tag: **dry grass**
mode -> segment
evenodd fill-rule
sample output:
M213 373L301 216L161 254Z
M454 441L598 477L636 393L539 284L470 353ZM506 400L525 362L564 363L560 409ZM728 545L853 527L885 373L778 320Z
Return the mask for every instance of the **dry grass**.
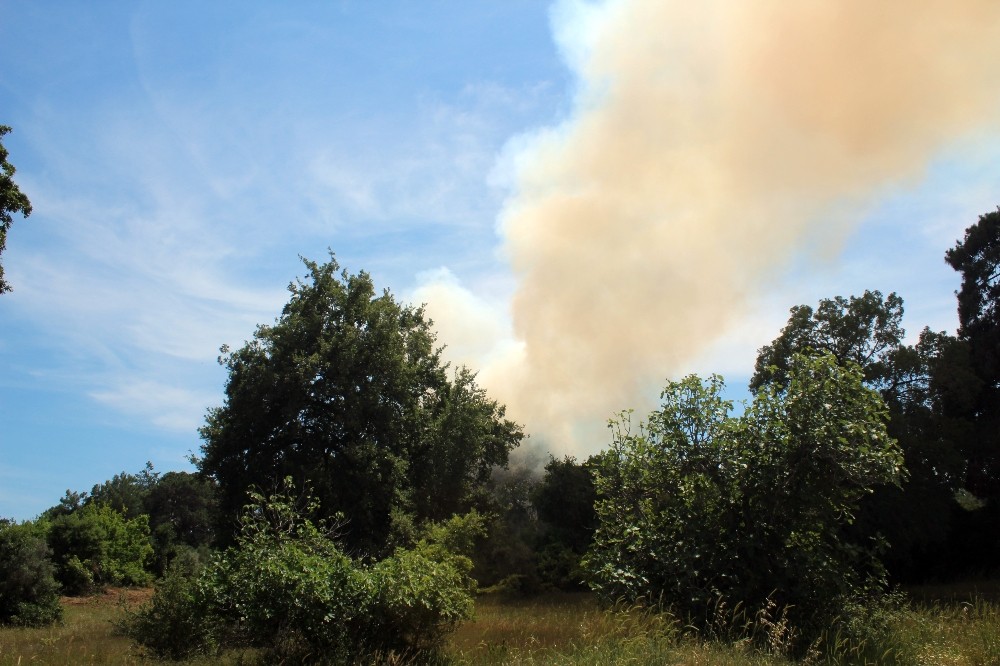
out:
M477 601L475 619L462 625L452 636L449 642L449 650L455 653L469 653L484 648L496 650L508 647L519 649L537 649L560 648L585 640L606 615L599 610L591 595L584 593L572 594L556 593L549 596L529 599L511 599L500 596L481 596Z
M147 600L152 595L152 589L110 589L100 594L87 597L63 597L64 616L62 623L46 628L16 628L0 627L0 666L19 666L36 665L59 666L119 665L124 666L159 664L164 663L147 657L128 639L120 635L115 627L115 621L121 617L125 607L133 607ZM222 659L206 659L186 663L193 664L241 664L244 655L234 654Z
M103 594L91 597L63 598L64 618L62 623L51 627L35 629L23 628L0 628L0 663L4 666L18 664L64 664L69 665L112 664L143 664L150 663L142 658L128 640L117 634L111 621L121 613L120 603L137 603L148 597L151 591L137 590L128 591L110 590Z
M463 626L451 639L448 654L454 665L600 664L740 666L776 666L792 664L781 649L769 655L744 642L732 644L700 640L673 619L632 609L601 611L587 594L557 595L540 600L521 600L485 597L477 602L477 618ZM912 589L913 607L901 609L891 623L889 634L860 645L832 637L833 643L802 664L865 665L898 664L908 666L1000 666L1000 605L990 593L1000 591L1000 586L994 581Z
M514 599L498 597L482 597L478 600L476 618L462 626L452 637L447 651L452 664L475 666L493 664L513 665L546 664L586 665L627 664L658 666L669 664L716 666L775 666L788 663L783 658L754 652L749 646L733 647L696 641L673 617L649 613L637 608L599 609L590 594L555 594L539 599Z
M745 643L733 645L699 640L672 618L635 609L601 610L588 594L555 594L542 598L520 600L487 595L477 600L477 618L461 626L450 639L442 659L449 666L514 665L600 665L613 664L699 666L786 666L792 663L780 654L763 654ZM1000 604L982 599L992 590L1000 590L1000 584L980 583L909 591L916 603L893 622L889 647L906 657L897 663L915 666L1000 666ZM96 597L63 600L65 612L64 624L44 629L0 628L0 666L36 664L67 665L110 664L156 664L115 631L114 620L122 615L122 604L133 605L149 597L149 590L111 591ZM881 664L885 661L844 650L813 660L811 664ZM219 658L202 659L188 664L252 664L252 654L233 653ZM864 654L881 654L881 646ZM980 594L987 593L969 600L971 591Z

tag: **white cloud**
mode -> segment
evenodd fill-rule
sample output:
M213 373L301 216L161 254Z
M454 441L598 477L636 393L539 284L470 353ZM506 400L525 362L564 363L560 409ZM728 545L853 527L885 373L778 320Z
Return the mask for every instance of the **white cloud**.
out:
M208 391L194 391L180 386L172 385L150 379L131 379L106 389L89 392L92 398L123 413L139 416L160 428L177 431L192 432L202 425L206 409L218 401L218 396Z

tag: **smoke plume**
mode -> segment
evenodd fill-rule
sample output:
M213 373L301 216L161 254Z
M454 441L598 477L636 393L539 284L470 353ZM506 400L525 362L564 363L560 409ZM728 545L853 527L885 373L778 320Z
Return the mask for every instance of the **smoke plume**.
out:
M507 361L484 369L482 382L555 451L593 450L605 440L580 442L619 408L641 405L682 364L722 333L752 295L780 276L792 257L807 248L837 247L870 201L888 186L917 182L930 160L954 140L996 125L1000 103L1000 3L995 0L745 0L631 0L595 6L562 3L553 13L557 39L579 82L573 114L565 123L523 140L514 158L514 190L500 217L505 250L519 284L511 307L515 336L521 343Z

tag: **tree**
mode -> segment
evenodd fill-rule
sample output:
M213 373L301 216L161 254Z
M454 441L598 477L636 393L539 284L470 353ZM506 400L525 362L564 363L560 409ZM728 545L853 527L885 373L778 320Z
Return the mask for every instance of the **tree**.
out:
M967 488L977 496L1000 501L1000 209L979 217L978 222L967 229L963 239L945 254L946 262L962 275L962 284L958 292L959 338L968 347L969 361L977 382L967 384L970 400L964 405L957 405L959 414L972 424L970 435L964 442L967 459Z
M252 340L233 353L224 347L220 361L229 371L224 405L210 411L201 433L204 443L198 469L218 482L220 509L232 525L252 485L269 489L290 475L299 487L311 487L326 517L342 512L347 518L343 543L352 551L375 556L386 552L394 516L408 515L420 520L445 517L472 505L476 487L484 482L493 466L506 464L509 451L518 445L523 436L520 426L504 418L504 409L477 387L472 374L461 368L450 381L424 310L398 304L387 290L378 296L369 274L341 272L333 256L326 264L305 261L310 279L290 284L291 297L274 326L259 326Z
M148 462L143 470L137 474L130 474L123 471L101 484L93 486L89 497L85 498L86 503L94 502L108 505L128 518L133 518L146 512L144 505L147 494L157 484L159 474L154 472L152 463Z
M792 308L788 322L777 339L759 350L754 373L749 386L754 391L765 384L776 383L783 384L787 379L789 365L794 354L812 350L832 353L840 363L853 362L862 369L866 383L877 390L891 392L900 388L903 380L897 373L897 356L905 332L902 328L903 300L893 292L884 299L880 291L865 291L861 297L822 299L815 311L810 306L800 305Z
M474 576L480 585L499 591L529 595L538 591L541 582L539 578L537 544L539 524L531 499L532 492L539 481L539 459L534 450L523 451L509 466L495 469L486 485L487 499L483 506L489 519L485 536L476 544Z
M202 476L185 472L167 472L161 476L145 495L143 507L148 516L154 549L155 569L160 573L164 572L168 564L181 550L207 548L214 543L218 523L216 489L212 481Z
M50 624L60 619L62 612L58 597L59 586L53 575L53 568L44 536L37 527L29 523L18 524L14 521L0 519L0 625L40 626Z
M545 473L541 481L532 491L532 502L540 519L546 523L550 529L559 533L558 540L566 544L575 551L584 552L589 544L597 522L594 506L596 499L592 468L594 460L578 463L574 457L567 456L561 460L551 457L545 467Z
M542 525L539 541L539 575L543 582L562 589L574 589L583 585L583 572L580 567L580 560L590 546L597 523L597 515L594 507L596 500L592 469L595 463L593 458L580 464L573 458L568 456L561 460L551 457L545 468L545 474L533 490L531 499Z
M27 197L18 187L13 180L16 169L7 159L9 154L2 142L3 137L11 131L10 126L0 125L0 254L2 254L6 247L7 232L12 224L14 214L20 214L27 218L32 211L31 203ZM11 287L4 279L3 267L0 263L0 294L10 291Z
M42 518L46 520L50 520L73 513L81 508L88 500L87 492L78 492L67 489L64 495L59 501L59 503L45 510L42 514Z
M959 424L945 416L942 405L958 397L950 386L961 376L959 343L953 337L925 329L915 345L903 345L903 300L894 293L884 298L879 291L865 291L861 297L822 299L816 310L804 305L793 307L788 322L776 340L760 349L750 386L754 391L768 385L784 386L791 357L800 353L832 353L840 364L854 363L861 367L866 385L878 391L888 406L890 417L888 431L901 445L909 475L901 487L891 484L883 485L864 501L856 524L850 528L859 537L884 536L890 547L884 558L896 578L915 579L942 572L930 568L950 536L957 490L963 485L963 458L958 445L961 435Z
M753 611L775 604L807 637L830 624L846 600L879 587L881 570L872 543L849 541L843 529L855 516L860 500L877 485L898 481L902 474L902 453L885 429L886 409L878 394L862 385L862 372L856 365L840 366L831 355L808 356L799 354L790 358L786 384L763 387L741 417L731 416L732 403L722 398L723 382L717 375L706 381L694 376L666 385L660 409L635 426L628 411L612 422L612 447L599 458L596 470L598 528L585 562L592 588L606 601L623 599L662 603L704 628L720 600Z

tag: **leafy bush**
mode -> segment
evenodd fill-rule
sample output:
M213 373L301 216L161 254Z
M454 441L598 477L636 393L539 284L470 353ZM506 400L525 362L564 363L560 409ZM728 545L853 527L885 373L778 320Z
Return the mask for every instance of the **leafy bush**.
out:
M872 543L850 541L844 532L861 498L877 484L894 482L902 475L900 450L885 430L885 406L876 393L864 387L858 367L843 368L827 356L794 356L787 386L763 388L741 418L730 416L732 404L721 398L723 383L717 376L705 382L694 376L666 386L662 408L634 429L627 413L613 424L615 438L611 449L600 458L597 469L599 527L586 561L592 587L607 601L625 600L662 603L703 629L709 626L721 600L752 615L768 607L767 617L787 619L809 641L838 615L845 599L863 597L882 586L882 572Z
M171 563L162 579L157 582L154 595L147 604L135 613L126 612L125 619L117 626L122 632L145 645L152 653L161 658L181 660L201 651L205 651L213 644L212 633L207 623L208 617L207 609L196 589L196 578L201 569L196 559L178 555Z
M69 513L53 518L48 527L48 539L56 566L56 576L67 594L84 594L104 585L146 585L150 579L145 567L152 553L149 535L148 516L142 515L129 519L108 505L95 503L90 503Z
M474 514L425 529L424 537L411 549L398 548L394 555L368 567L354 561L339 550L332 529L303 517L317 507L313 502L300 511L288 497L255 495L243 519L236 545L218 555L201 571L172 569L157 588L152 600L124 622L125 633L160 657L183 658L196 653L215 653L225 648L258 648L276 662L345 663L376 654L427 654L439 648L446 632L472 613L471 561L455 549L469 546L482 521Z
M43 536L30 524L18 524L12 521L0 520L0 624L11 624L23 626L42 626L60 620L62 611L58 596L58 584L53 577L53 567L49 558L49 552Z
M427 526L423 538L411 549L397 549L394 555L379 562L369 570L369 578L375 591L374 604L375 626L384 628L377 640L377 651L403 653L407 652L428 653L440 648L446 635L462 621L470 617L474 609L472 595L475 585L470 575L474 564L468 555L472 551L475 538L483 533L484 520L476 512L462 516L457 516L446 522Z

